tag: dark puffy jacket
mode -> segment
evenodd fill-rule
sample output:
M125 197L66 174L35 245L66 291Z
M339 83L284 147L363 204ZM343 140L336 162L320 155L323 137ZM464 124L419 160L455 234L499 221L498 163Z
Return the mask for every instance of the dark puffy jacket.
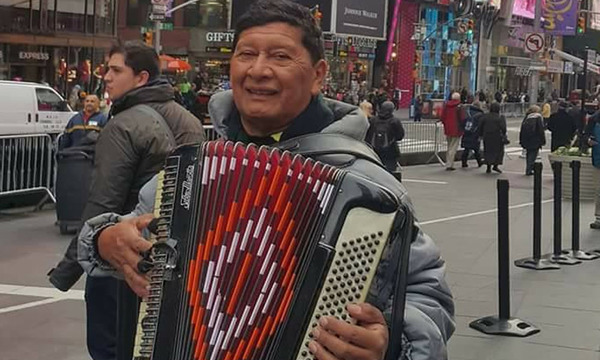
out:
M59 147L60 150L74 146L78 146L82 145L88 141L88 136L92 139L100 132L107 122L107 116L100 112L91 115L89 119L85 121L83 116L83 112L79 112L70 119L66 127L60 142Z
M107 212L126 214L136 206L139 189L162 168L164 160L173 147L164 127L159 121L150 117L137 106L143 104L148 105L162 116L173 134L177 145L204 140L204 132L200 121L174 101L174 91L168 83L159 80L126 93L122 98L114 102L111 111L112 117L101 133L97 143L93 177L87 204L82 217L83 220Z
M400 119L396 118L393 113L395 109L392 102L387 101L382 104L379 112L376 116L369 119L370 126L367 132L366 139L367 143L376 148L376 141L374 140L375 134L384 130L387 134L387 141L385 141L385 147L392 147L396 146L396 142L401 141L406 134Z
M523 121L521 126L520 137L520 145L525 149L538 149L545 145L546 141L542 116L538 113L533 113L528 115ZM531 131L525 131L528 126L526 124L535 120L535 128Z
M461 146L465 149L479 149L480 147L479 125L480 119L483 114L483 110L476 106L470 105L465 105L465 111L466 119L462 123L462 129L464 132L461 141Z
M551 152L562 146L568 146L572 140L577 130L577 125L575 120L567 113L566 109L561 108L555 113L550 116L548 120L548 130L550 130L552 134L551 143Z

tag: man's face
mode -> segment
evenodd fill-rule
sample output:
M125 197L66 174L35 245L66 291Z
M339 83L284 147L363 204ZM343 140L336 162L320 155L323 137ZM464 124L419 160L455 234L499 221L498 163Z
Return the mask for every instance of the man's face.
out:
M84 111L91 114L96 113L99 109L99 100L97 96L93 95L89 95L85 98L84 103Z
M133 69L125 64L125 58L123 54L116 53L111 56L108 63L108 67L109 69L105 76L106 90L109 95L109 98L113 101L121 97L130 90L143 86L148 82L149 74L145 71L141 71L139 74L135 75Z
M266 25L249 28L241 33L231 61L231 82L235 104L239 111L245 126L252 128L246 130L251 132L257 128L266 131L279 130L285 127L307 107L311 98L319 93L322 81L327 71L327 64L323 59L313 64L309 52L302 44L302 29L283 23L272 23Z

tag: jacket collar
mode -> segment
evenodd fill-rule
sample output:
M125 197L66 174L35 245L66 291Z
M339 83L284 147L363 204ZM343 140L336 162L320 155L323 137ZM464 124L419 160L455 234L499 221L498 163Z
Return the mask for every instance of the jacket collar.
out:
M364 114L358 107L325 98L319 97L325 109L329 109L333 115L333 121L321 130L320 133L341 134L363 141L370 123ZM233 99L233 94L231 90L227 90L213 95L210 100L208 107L211 120L216 132L226 138L229 131L228 119L237 112Z
M113 116L136 105L155 102L162 103L174 100L174 92L172 87L166 80L157 79L141 87L133 89L126 93L120 98L114 101L111 109L111 113Z

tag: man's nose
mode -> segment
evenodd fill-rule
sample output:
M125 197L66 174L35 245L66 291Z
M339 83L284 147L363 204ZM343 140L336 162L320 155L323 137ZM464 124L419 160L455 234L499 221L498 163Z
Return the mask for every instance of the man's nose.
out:
M255 78L268 77L272 75L271 65L268 58L265 54L259 54L255 59L251 66L248 70L248 75Z

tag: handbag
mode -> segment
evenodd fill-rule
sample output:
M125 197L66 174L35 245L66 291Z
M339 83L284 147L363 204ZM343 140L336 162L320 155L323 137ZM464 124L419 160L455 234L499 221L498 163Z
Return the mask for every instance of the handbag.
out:
M502 142L505 146L506 145L510 144L510 140L508 138L506 134L502 134L501 136L502 138Z

